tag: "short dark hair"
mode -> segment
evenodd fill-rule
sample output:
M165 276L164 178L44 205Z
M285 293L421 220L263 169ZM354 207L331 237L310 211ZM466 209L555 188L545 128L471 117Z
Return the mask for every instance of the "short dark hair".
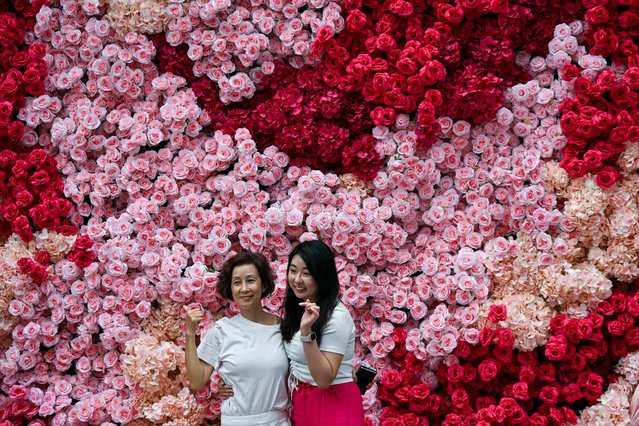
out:
M296 255L300 256L317 284L318 293L316 303L320 308L320 315L317 321L313 324L312 331L316 332L318 344L321 340L322 330L330 318L334 309L338 302L340 287L334 256L329 246L318 240L309 240L296 246L289 256L287 270L287 290L284 303L285 315L280 327L285 341L290 342L293 336L300 328L300 323L305 309L299 305L301 300L296 297L288 282L288 273L292 260Z
M225 298L232 301L233 299L231 287L233 270L238 266L249 265L254 265L258 271L264 290L262 297L265 297L272 293L275 287L272 270L266 257L260 253L250 252L239 252L230 258L225 262L219 275L216 287L218 292Z

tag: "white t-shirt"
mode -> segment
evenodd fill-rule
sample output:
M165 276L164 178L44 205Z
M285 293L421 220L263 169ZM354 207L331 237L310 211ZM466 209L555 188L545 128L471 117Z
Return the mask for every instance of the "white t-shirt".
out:
M340 302L336 306L322 331L321 342L319 346L320 351L330 352L343 355L342 360L337 375L331 384L340 384L349 382L353 380L352 376L355 334L355 330L354 323L350 314L345 306ZM304 353L303 344L300 340L300 330L292 338L290 342L284 342L285 349L290 361L290 373L300 381L309 383L316 386L317 385L312 376L309 370L306 358Z
M283 346L283 342L279 325L265 325L253 322L238 314L234 317L221 319L206 333L197 349L198 357L215 368L227 384L232 387L234 396L224 401L221 407L222 425L265 425L272 426L289 425L288 409L290 405L287 389L288 360Z

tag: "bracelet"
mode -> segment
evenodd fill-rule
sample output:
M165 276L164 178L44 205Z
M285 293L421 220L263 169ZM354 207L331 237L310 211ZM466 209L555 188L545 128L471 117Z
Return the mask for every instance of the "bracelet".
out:
M311 343L316 341L316 334L315 332L311 332L311 334L307 336L304 336L300 334L300 340L304 343Z

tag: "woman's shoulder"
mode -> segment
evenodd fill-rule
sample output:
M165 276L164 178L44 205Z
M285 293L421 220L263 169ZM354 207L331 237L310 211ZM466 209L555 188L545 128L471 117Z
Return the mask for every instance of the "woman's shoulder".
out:
M332 320L342 322L353 322L352 316L344 304L340 302L338 302L335 307L332 313L331 318Z

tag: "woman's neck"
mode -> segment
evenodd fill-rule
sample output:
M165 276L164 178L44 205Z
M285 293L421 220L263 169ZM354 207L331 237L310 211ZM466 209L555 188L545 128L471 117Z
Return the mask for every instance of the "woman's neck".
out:
M266 325L270 325L272 321L272 316L268 313L260 306L259 308L247 309L241 309L239 314L246 319L250 321Z

